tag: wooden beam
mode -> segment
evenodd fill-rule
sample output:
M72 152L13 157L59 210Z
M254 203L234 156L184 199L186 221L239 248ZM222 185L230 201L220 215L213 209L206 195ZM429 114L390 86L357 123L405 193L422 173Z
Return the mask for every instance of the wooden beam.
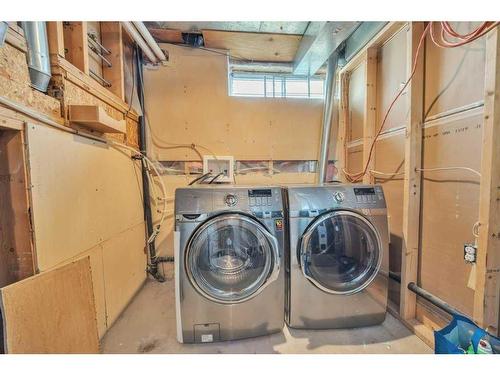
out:
M375 151L374 149L372 153L372 157L368 160L370 149L376 133L376 98L377 66L377 61L378 47L372 47L366 50L365 80L366 84L365 99L364 121L363 124L363 168L368 163L367 171L374 169L375 161L374 155ZM363 179L363 183L368 184L374 184L374 178L371 173L366 173Z
M416 295L407 288L408 282L417 282L419 254L420 201L421 187L421 172L416 170L421 167L422 147L423 106L424 64L423 53L421 52L418 58L417 66L414 76L407 89L409 108L409 115L406 129L405 142L405 152L403 210L403 240L401 274L401 284L400 313L403 319L408 320L414 319L416 315ZM423 22L410 22L407 37L407 76L411 74L413 62L416 57L417 47L424 29Z
M337 159L336 167L338 171L338 179L344 182L347 182L346 178L342 170L346 168L347 159L346 161L347 134L349 121L349 90L350 72L348 71L341 74L339 79L340 85L339 115L338 118L338 137L336 151L336 161Z
M473 318L479 325L489 329L491 333L498 334L499 325L500 293L499 275L500 269L500 37L498 28L494 28L486 37L485 78L484 124L483 133L479 209L479 220L478 259L477 257Z
M89 73L89 58L87 28L87 22L64 22L64 43L66 50L66 59L72 64L84 73L88 75Z
M121 99L125 101L124 74L124 58L121 22L100 22L102 44L112 53L106 57L113 66L109 67L105 64L103 66L103 78L110 82L111 85L108 89Z
M47 23L47 29L49 49L49 54L56 54L64 58L65 57L64 36L64 29L62 21L52 21Z

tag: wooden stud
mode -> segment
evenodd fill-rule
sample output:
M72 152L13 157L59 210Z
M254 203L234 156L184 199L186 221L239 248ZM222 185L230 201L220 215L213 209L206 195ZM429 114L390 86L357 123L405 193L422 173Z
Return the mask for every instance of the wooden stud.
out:
M122 28L120 22L100 22L102 45L112 53L106 57L112 65L112 66L103 65L103 78L110 82L111 86L108 89L121 99L125 101L124 60L122 33Z
M407 288L408 283L417 281L419 253L420 200L421 188L421 172L416 170L421 168L422 156L423 99L424 71L424 62L422 51L418 58L417 67L412 80L407 87L407 91L409 107L409 118L406 129L405 150L405 169L403 200L403 240L401 274L400 314L403 319L408 320L414 319L416 315L416 295ZM411 73L413 62L416 57L417 47L425 26L420 22L410 22L407 37L407 67L408 77Z
M64 58L65 57L64 34L63 21L52 21L47 23L47 29L49 48L49 54L56 54Z
M340 74L339 80L340 84L340 92L341 94L339 102L338 131L338 137L336 151L336 161L337 159L336 167L339 172L337 178L346 183L346 179L342 170L346 168L347 161L345 156L347 144L346 143L349 120L349 105L348 101L349 85L349 80L350 72L345 72Z
M378 47L372 47L366 50L365 80L366 84L364 117L363 126L363 167L368 164L367 171L373 170L375 165L374 150L373 151L370 159L368 162L369 153L376 131L376 96L377 66L377 59ZM372 174L368 172L363 178L363 182L366 184L374 184L374 178Z
M72 64L84 73L88 75L89 73L89 60L87 28L87 22L64 22L64 44L66 49L65 51L66 59Z
M488 328L491 333L498 334L499 330L500 288L499 280L500 264L500 37L498 28L494 28L486 37L485 78L484 123L482 146L482 152L479 209L479 224L478 255L477 259L473 317L480 326Z

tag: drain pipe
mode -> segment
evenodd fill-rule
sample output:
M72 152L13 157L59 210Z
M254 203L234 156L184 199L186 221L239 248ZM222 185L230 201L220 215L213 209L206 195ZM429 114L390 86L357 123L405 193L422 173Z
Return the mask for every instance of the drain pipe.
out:
M141 108L142 114L139 118L139 143L140 151L143 155L147 155L146 125L143 84L143 61L142 52L139 46L136 46L136 53L137 85L137 90L139 102ZM142 177L143 197L143 202L144 218L146 222L147 238L149 239L154 232L151 205L149 197L150 197L150 187L148 175L148 172L144 163L142 163L141 173ZM162 258L157 257L156 252L155 240L154 240L147 243L150 261L147 270L156 280L162 282L166 279L159 273L158 264L165 260Z
M328 154L332 119L334 104L334 100L336 81L336 72L338 64L338 52L334 51L328 60L327 68L325 98L323 114L323 123L321 140L320 151L319 166L318 183L325 183L328 165Z
M27 56L30 78L32 87L42 92L46 92L51 78L51 73L46 23L44 22L28 22L24 21L21 23L27 44L28 51Z

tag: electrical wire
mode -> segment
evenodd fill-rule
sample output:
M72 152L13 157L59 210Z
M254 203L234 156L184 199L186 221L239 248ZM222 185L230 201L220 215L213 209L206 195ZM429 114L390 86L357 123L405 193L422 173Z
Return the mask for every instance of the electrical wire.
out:
M115 147L119 147L124 148L141 157L141 161L153 170L159 180L163 195L162 200L163 204L163 208L161 212L161 216L159 222L155 226L152 233L148 239L147 243L149 244L152 243L160 232L161 227L166 217L167 209L167 197L166 188L161 175L156 167L152 161L143 153L131 147L118 142L109 140L109 144ZM150 173L150 168L145 169ZM145 196L144 199L148 199Z
M189 183L188 186L190 186L194 184L199 181L203 180L211 175L211 173L209 172L207 173L206 173L196 178Z
M426 168L418 168L414 169L417 171L426 172L438 171L449 170L463 170L468 171L480 177L481 177L481 173L473 169L468 167L457 166L453 166L451 167L446 167Z
M411 73L409 77L403 86L396 95L385 113L380 127L372 142L366 163L362 171L357 173L350 173L344 167L342 171L349 182L358 182L367 174L369 165L371 160L376 142L383 130L389 115L398 99L399 99L415 74L419 56L427 34L428 32L433 43L442 48L455 48L469 43L483 36L498 26L500 22L484 22L476 29L466 34L461 34L453 29L449 22L438 22L441 26L441 39L438 39L435 34L435 29L437 22L429 22L425 28L420 38L416 51ZM452 37L462 40L458 42L450 42L447 38ZM344 90L343 100L348 100L347 90ZM347 150L346 144L344 144L344 160L346 160ZM470 171L480 176L479 172L470 169ZM467 167L459 167L463 169Z
M208 184L212 184L216 179L225 174L222 172L218 174L209 181Z

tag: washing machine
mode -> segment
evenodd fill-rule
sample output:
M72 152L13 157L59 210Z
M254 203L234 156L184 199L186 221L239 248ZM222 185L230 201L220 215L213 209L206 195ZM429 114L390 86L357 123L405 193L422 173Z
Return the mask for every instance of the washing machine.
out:
M284 304L285 296L284 263L285 230L284 191L279 187L237 187L204 185L177 189L175 193L175 223L174 242L177 339L182 343L204 343L253 337L281 331L284 325Z
M386 314L388 287L388 223L386 205L382 187L377 185L328 184L317 186L288 186L290 244L286 262L287 279L286 320L288 325L293 328L315 329L350 328L380 324L384 321Z

